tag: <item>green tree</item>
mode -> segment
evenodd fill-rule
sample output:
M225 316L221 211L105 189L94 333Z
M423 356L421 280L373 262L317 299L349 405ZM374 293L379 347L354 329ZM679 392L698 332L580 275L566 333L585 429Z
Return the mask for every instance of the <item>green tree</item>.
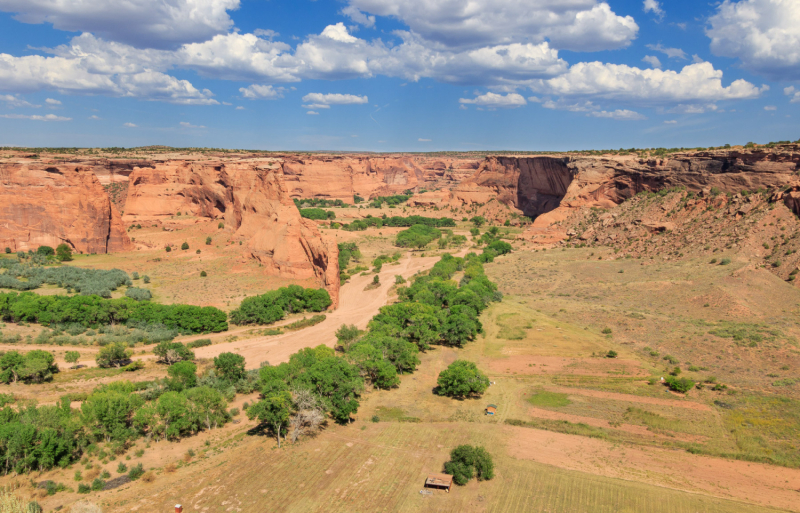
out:
M36 253L40 255L49 256L51 256L55 254L55 252L53 248L49 246L44 245L38 247Z
M462 360L456 360L446 369L441 372L437 380L437 394L446 396L463 398L472 395L481 395L489 387L489 380L487 376L479 371L473 362Z
M96 357L97 364L101 367L120 367L128 361L133 354L123 342L115 342L107 345L101 348Z
M172 391L167 391L158 398L156 408L156 412L160 418L164 435L167 440L174 440L196 430L198 420L196 414L192 409L186 396L180 393Z
M143 399L137 395L115 390L106 390L91 394L81 405L82 421L94 435L101 438L107 442L114 440L126 440L133 434L130 429L133 413L143 405Z
M482 216L475 216L470 219L470 222L472 222L474 226L478 228L482 226L486 223L486 219Z
M341 325L339 329L335 333L339 344L347 350L358 338L362 332L354 325Z
M73 364L73 367L75 367L80 358L80 353L77 351L67 351L65 354L65 362Z
M214 358L214 366L223 379L229 382L234 383L245 377L245 358L238 354L227 352L225 352Z
M63 244L58 245L56 249L56 258L60 261L71 261L73 260L71 247L65 243L61 243Z
M456 484L463 486L472 479L473 475L477 477L479 481L492 479L494 476L494 465L490 454L482 446L461 445L451 451L451 460L445 463L444 468L445 473L452 475Z
M228 417L226 412L227 404L222 395L218 390L207 386L202 386L189 389L185 393L188 399L194 404L199 418L208 430L225 423Z
M168 385L171 390L180 392L181 391L195 387L197 383L197 375L196 377L197 366L193 363L189 361L180 361L169 367L168 372L169 377L171 378Z
M207 245L211 245L212 243L212 238L209 236L208 236L205 241L206 246Z
M183 242L181 246L181 250L188 250L189 248L189 246L187 242Z
M267 425L276 436L279 448L281 445L281 436L286 430L293 409L292 396L288 391L280 391L270 394L251 406L247 410L248 419L257 419L263 424Z

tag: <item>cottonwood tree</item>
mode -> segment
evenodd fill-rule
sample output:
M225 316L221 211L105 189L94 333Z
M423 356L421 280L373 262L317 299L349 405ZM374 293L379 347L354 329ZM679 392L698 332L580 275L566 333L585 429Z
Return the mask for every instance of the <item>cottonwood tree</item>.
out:
M101 367L120 367L128 362L133 353L124 343L119 342L109 344L101 348L96 357L97 364Z
M279 448L281 445L281 436L285 431L293 410L292 394L287 391L281 391L270 394L248 408L247 413L249 419L257 419L263 424L267 425L276 436Z
M437 390L437 394L453 397L464 397L472 395L481 395L489 387L489 380L487 376L478 370L476 365L472 362L461 360L456 360L446 369L441 372L437 380L438 385Z
M73 364L73 368L75 367L80 358L80 353L77 351L67 351L65 354L65 362Z

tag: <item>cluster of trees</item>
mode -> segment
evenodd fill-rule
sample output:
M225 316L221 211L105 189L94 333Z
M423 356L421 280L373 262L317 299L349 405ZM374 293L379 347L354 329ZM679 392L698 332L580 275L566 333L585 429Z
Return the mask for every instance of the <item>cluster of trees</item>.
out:
M335 421L342 423L349 421L351 415L357 411L359 404L358 398L364 387L364 381L358 367L341 357L337 357L333 349L321 345L314 348L306 348L291 356L289 362L260 368L258 386L262 398L247 409L248 418L259 420L262 426L269 429L277 438L279 444L291 426L293 439L318 428L329 413Z
M305 199L299 199L295 198L294 202L298 209L304 208L315 207L327 208L334 207L347 207L350 206L340 199L333 200L321 198Z
M17 472L44 471L59 466L63 468L76 461L95 442L108 442L112 451L124 450L130 442L141 436L149 436L157 441L163 439L174 440L223 425L232 418L226 407L236 392L252 392L258 377L255 372L247 373L244 368L244 358L239 355L224 353L214 360L215 368L198 377L196 364L185 359L170 366L167 378L151 382L135 383L119 381L97 387L84 400L79 410L70 408L71 396L64 396L58 405L38 406L32 403L15 408L5 405L0 411L0 465L3 473Z
M404 203L410 199L412 195L409 190L409 194L386 196L380 196L373 198L370 202L369 206L373 208L381 208L384 203L392 207Z
M243 300L239 307L231 312L230 316L233 323L238 325L255 324L271 324L284 318L287 314L307 311L318 312L326 310L332 303L328 292L323 289L304 288L296 285L286 286L262 295L250 297Z
M343 284L352 276L347 272L347 268L352 260L359 262L362 256L357 244L351 242L338 243L339 254L338 261L339 261L340 279L340 283Z
M17 293L0 293L0 318L4 321L38 323L44 325L73 323L94 328L111 324L124 324L130 321L148 324L158 324L187 333L218 332L228 330L227 314L214 307L201 307L189 305L164 305L145 301L139 302L130 298L106 299L95 296L42 296L29 292Z
M390 227L409 227L415 225L422 225L432 227L455 227L457 223L451 218L433 218L421 216L417 216L401 217L397 216L389 217L385 215L381 217L377 217L367 216L366 218L353 221L349 224L343 225L341 228L347 231L363 231L370 227L381 228L385 226Z
M422 249L433 241L441 238L442 232L435 228L424 225L414 225L409 228L398 233L396 238L395 245L399 247Z
M314 220L332 220L336 218L336 214L332 211L327 211L320 208L304 208L299 210L301 217Z
M20 259L0 262L0 266L6 269L5 273L0 274L0 288L7 288L24 291L37 289L44 284L55 285L77 292L83 295L97 295L108 298L114 290L123 285L131 286L132 282L127 273L118 269L106 270L90 269L68 266L48 267L40 265L36 261L24 262Z
M53 374L58 372L58 368L54 361L54 357L50 352L41 350L33 350L23 354L17 351L9 351L0 356L0 383L16 383L20 381L28 383L39 383L51 379Z

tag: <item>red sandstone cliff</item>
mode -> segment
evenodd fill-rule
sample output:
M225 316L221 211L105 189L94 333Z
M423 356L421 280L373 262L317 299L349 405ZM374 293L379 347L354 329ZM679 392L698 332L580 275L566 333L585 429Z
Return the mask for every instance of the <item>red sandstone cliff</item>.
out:
M0 246L8 247L15 251L35 249L42 245L54 247L62 243L67 243L75 250L82 253L103 253L130 250L133 246L122 224L119 214L90 166L72 163L19 162L0 165Z
M234 236L243 242L249 255L259 261L271 274L287 278L305 279L316 278L331 294L335 307L338 303L339 278L338 251L335 241L322 235L314 222L302 218L287 191L279 161L263 160L210 161L194 162L181 160L152 163L145 168L136 168L130 176L125 219L156 217L189 212L196 216L225 220L225 226L235 230Z

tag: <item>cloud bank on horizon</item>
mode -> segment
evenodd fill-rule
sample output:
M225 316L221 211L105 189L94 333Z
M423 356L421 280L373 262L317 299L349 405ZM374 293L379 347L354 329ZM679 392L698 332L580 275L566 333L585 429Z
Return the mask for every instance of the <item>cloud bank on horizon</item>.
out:
M0 48L0 109L38 109L44 101L48 108L66 108L67 98L83 96L173 104L185 110L224 107L245 101L291 104L302 123L320 122L328 116L361 116L381 125L375 115L387 106L371 105L367 91L407 88L396 96L425 108L426 101L444 110L481 112L485 116L547 116L553 110L609 123L624 121L644 122L668 114L696 115L727 112L749 102L797 103L800 74L800 3L795 0L726 0L715 6L699 6L691 2L564 0L373 0L244 2L236 0L41 0L0 0L5 25L27 44L23 50ZM86 118L15 113L0 114L3 119L72 121ZM315 9L331 17L324 26L299 19L302 10ZM415 101L406 86L423 84L437 93L433 100L423 90ZM672 118L655 122L663 129L682 124ZM205 124L181 122L182 127L214 127L210 120L200 118ZM49 40L66 42L43 46L38 40L45 29ZM288 12L271 24L276 5ZM64 96L58 99L35 99L37 94Z

